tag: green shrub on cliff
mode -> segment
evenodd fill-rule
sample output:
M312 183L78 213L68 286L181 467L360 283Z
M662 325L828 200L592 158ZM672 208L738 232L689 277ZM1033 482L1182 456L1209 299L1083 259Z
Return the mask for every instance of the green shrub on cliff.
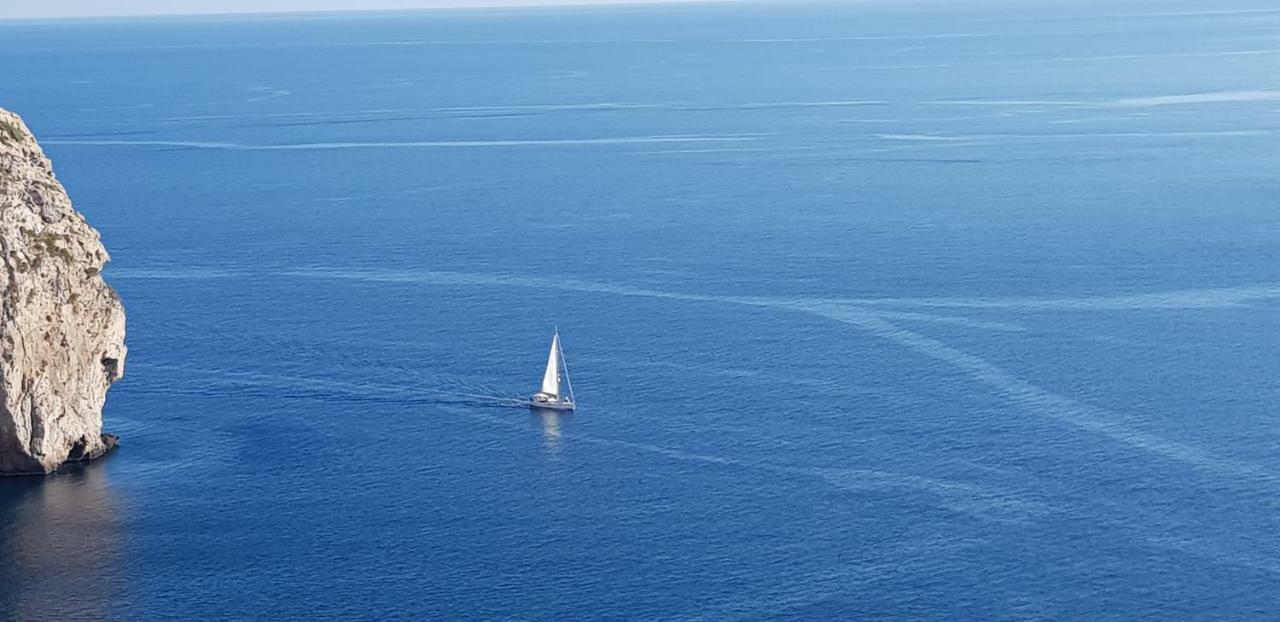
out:
M14 141L19 141L23 138L23 134L16 124L9 121L0 120L0 139L8 138Z

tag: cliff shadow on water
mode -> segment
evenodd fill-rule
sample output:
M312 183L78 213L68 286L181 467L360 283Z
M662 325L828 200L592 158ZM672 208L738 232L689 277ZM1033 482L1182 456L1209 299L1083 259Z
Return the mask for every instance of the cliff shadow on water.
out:
M0 558L6 561L0 565L0 611L10 619L103 619L119 603L123 592L122 574L119 570L121 542L120 498L118 492L111 489L107 472L98 465L73 465L47 478L21 477L0 478Z

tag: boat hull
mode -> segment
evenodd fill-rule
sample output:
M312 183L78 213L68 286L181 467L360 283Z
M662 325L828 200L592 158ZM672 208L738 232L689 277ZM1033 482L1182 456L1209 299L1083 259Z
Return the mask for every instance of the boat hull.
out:
M535 398L528 401L527 405L533 409L563 411L571 411L575 410L575 405L572 401L549 400L540 400Z

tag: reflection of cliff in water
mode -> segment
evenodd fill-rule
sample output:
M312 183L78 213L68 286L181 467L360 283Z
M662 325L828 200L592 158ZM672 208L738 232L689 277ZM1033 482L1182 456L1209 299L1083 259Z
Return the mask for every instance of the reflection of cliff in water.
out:
M119 518L105 470L101 465L90 465L48 477L0 478L0 611L6 619L26 620L45 619L99 619L107 617L121 599L123 582L119 568Z

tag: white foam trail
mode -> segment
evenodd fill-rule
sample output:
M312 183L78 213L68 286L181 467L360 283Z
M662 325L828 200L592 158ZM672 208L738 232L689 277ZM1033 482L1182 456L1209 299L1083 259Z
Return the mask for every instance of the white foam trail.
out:
M1172 58L1204 58L1265 55L1280 54L1280 49L1251 49L1249 50L1226 50L1195 52L1169 52L1083 56L1058 57L1039 59L1043 62L1053 62L1064 63L1133 60L1163 59Z
M364 115L397 114L405 114L419 112L428 112L435 109L399 108L401 109L365 109L331 112L259 112L239 114L216 114L171 116L155 120L161 122L178 122L254 118L311 119L331 117L343 120Z
M1051 125L1071 125L1119 121L1122 122L1130 122L1136 118L1141 118L1148 115L1148 113L1132 113L1124 115L1096 116L1082 117L1052 120L1046 122Z
M920 102L926 105L957 106L990 107L1018 107L1041 106L1081 106L1088 105L1088 102L1065 100L999 100L965 99L963 100L943 100Z
M950 69L955 67L955 64L944 64L940 63L932 64L917 63L915 64L866 64L849 67L848 69L892 70L895 69L907 70L930 69Z
M1208 10L1186 11L1156 12L1124 14L1115 15L1116 17L1133 18L1158 17L1191 17L1214 16L1228 16L1261 14L1280 13L1280 9L1227 9L1225 10Z
M1188 444L1175 442L1125 424L1119 414L1051 393L1013 375L990 362L923 335L889 323L873 308L861 308L831 301L799 298L795 299L713 296L665 292L622 285L496 275L453 273L372 273L347 270L294 270L284 274L314 278L348 278L386 282L545 288L691 301L718 302L807 312L851 325L937 360L949 363L1025 410L1091 433L1103 435L1122 444L1218 475L1272 483L1278 476L1262 468L1220 457ZM1244 299L1280 297L1280 287L1208 289L1138 296L1051 301L1051 308L1061 308L1062 302L1073 308L1214 308L1234 305ZM1011 301L991 301L998 307L1028 305L1024 298ZM884 303L884 299L871 299L860 303ZM973 306L971 301L959 301L961 306ZM897 304L911 299L892 299Z
M271 87L253 87L252 91L262 94L248 99L247 102L258 102L290 96L292 91Z
M1026 411L1058 421L1080 430L1101 435L1128 446L1184 464L1208 473L1271 484L1280 478L1265 469L1219 457L1200 448L1170 440L1125 424L1121 415L1049 392L1014 376L996 365L921 334L900 328L882 318L874 308L861 308L828 300L717 296L674 293L605 283L445 272L406 272L394 273L320 269L288 271L282 274L313 278L337 278L446 285L481 285L527 287L603 293L680 300L726 303L806 312L854 326L957 368ZM1105 308L1149 308L1140 305L1152 305L1156 308L1188 308L1204 308L1206 302L1218 305L1252 297L1280 297L1280 287L1199 290L1177 293L1102 299Z
M522 104L477 106L459 106L424 109L428 112L533 112L556 111L601 111L669 108L671 104L653 103L602 102L585 102L579 103Z
M910 52L924 50L928 49L924 46L914 45L912 46L907 46L893 50L886 54L890 56L894 56L904 54Z
M637 152L636 153L642 155L659 155L682 154L702 154L725 153L747 153L770 152L777 152L774 150L769 149L747 148L709 148L705 149L682 149L652 150Z
M1105 132L1040 133L1013 134L1007 133L995 134L954 135L950 136L919 134L879 134L875 136L882 140L912 142L937 142L950 143L992 141L1034 141L1067 140L1102 138L1219 138L1268 135L1276 132L1271 129L1246 130L1193 131Z
M669 459L743 468L785 475L815 478L841 489L855 491L900 489L926 493L933 496L940 507L988 520L1017 522L1046 511L1045 505L1012 493L974 484L930 478L911 474L865 469L839 469L796 467L750 461L643 443L560 432L560 438L660 455ZM227 380L240 385L266 388L315 390L358 397L369 396L385 399L415 399L445 397L461 397L496 403L522 403L517 400L485 394L461 394L453 390L438 390L416 384L411 387L381 383L353 382L293 375L199 368L188 365L166 366L139 364L144 367L176 371Z
M965 317L948 316L920 313L883 310L877 309L874 313L881 318L953 325L973 329L1004 332L1027 332L1025 327L1009 323L974 319Z
M747 303L748 298L734 298L660 291L623 285L582 281L571 279L549 279L534 277L437 271L408 271L352 270L324 268L286 270L280 275L310 278L326 278L395 283L411 283L446 286L499 286L572 291L642 297L712 302L732 302Z
M811 107L853 107L886 105L890 102L883 100L830 100L828 101L792 101L735 103L723 104L707 104L706 107L714 109L722 109L726 108L737 109L748 109L783 108L798 107L802 108Z
M1265 284L1227 288L1204 288L1140 294L1062 298L803 298L794 299L694 294L673 292L606 283L518 276L440 271L399 271L322 268L286 270L280 274L286 276L445 285L509 286L545 289L553 289L682 300L716 302L792 309L796 303L823 303L862 306L873 308L888 306L989 309L1040 310L1077 310L1081 311L1211 309L1242 307L1251 302L1280 299L1280 284ZM994 329L1013 329L1013 325L990 323L984 327ZM901 319L925 320L923 314L897 316Z
M243 146L230 143L202 142L192 141L164 141L158 140L136 141L114 140L86 140L64 139L52 139L43 141L45 144L60 145L107 146L141 146L174 147L209 149L234 149Z
M1193 289L1151 293L1108 296L1086 296L1071 298L875 298L834 299L829 301L856 305L988 309L1093 311L1133 310L1221 309L1246 306L1252 302L1280 299L1280 284L1262 284L1242 287Z
M887 100L826 100L802 101L709 102L703 103L683 102L631 103L616 103L612 102L590 103L478 106L429 109L429 111L448 112L524 112L567 111L603 111L656 109L698 111L766 109L776 108L849 107L888 105Z
M883 140L904 141L958 141L971 140L966 137L944 136L927 134L877 134L876 137Z
M1085 431L1098 434L1138 449L1165 457L1213 474L1256 480L1269 484L1275 483L1277 476L1265 469L1219 457L1197 447L1162 438L1126 425L1118 414L1051 393L1017 377L990 362L952 347L940 341L896 326L869 312L826 305L814 305L805 310L834 320L854 325L870 333L897 343L929 357L952 365L1029 412L1056 420Z
M877 490L907 490L932 496L939 507L983 519L1001 522L1022 522L1033 516L1045 514L1049 509L1044 504L1024 498L1017 494L968 483L935 479L911 474L867 469L841 469L796 467L730 458L649 444L561 432L559 437L569 440L629 449L658 455L675 460L741 468L783 475L813 478L843 490L857 492Z
M934 479L910 474L861 469L828 469L784 466L738 459L643 443L561 432L559 438L650 453L677 460L743 468L785 475L811 477L845 490L872 490L899 489L923 492L933 495L939 506L987 520L1020 521L1030 515L1044 512L1044 506L1014 494L972 484ZM355 382L286 374L263 373L249 371L199 368L189 365L164 366L144 364L138 366L199 375L231 382L238 385L280 390L296 389L318 391L354 397L371 397L395 400L451 398L466 398L498 405L523 405L523 401L502 396L460 393L455 390L438 390L416 384L408 386L379 383ZM145 388L133 387L132 391L145 392Z
M744 134L698 135L662 135L568 139L457 140L390 142L340 142L255 145L238 143L160 140L71 140L57 139L42 141L46 144L61 145L138 147L164 147L248 151L280 151L395 148L472 148L613 145L664 143L693 143L746 142L758 140L768 134Z
M713 102L700 103L683 101L653 102L582 102L527 104L504 104L410 108L373 109L327 112L256 112L236 114L190 115L169 117L157 120L163 122L178 122L249 118L311 120L318 123L367 122L398 119L386 119L376 115L454 115L472 113L514 114L529 113L584 112L616 112L640 110L712 111L731 109L745 109L847 107L877 106L891 103L884 100L849 100ZM284 96L289 92L282 90L270 97ZM262 101L263 97L251 101Z
M1280 298L1280 284L1265 284L1227 288L1209 288L1110 296L1087 296L1067 298L778 298L709 295L672 292L622 285L577 280L441 271L401 271L319 268L285 270L279 274L286 276L445 285L504 286L565 290L681 300L717 302L792 309L796 303L820 303L861 306L873 308L888 306L989 309L1042 310L1152 310L1241 308L1251 302ZM899 315L900 319L924 320L923 314ZM1015 327L992 322L985 328L998 329Z
M943 33L911 34L862 35L806 37L738 38L703 39L637 38L607 41L595 39L493 39L489 40L427 39L335 43L331 46L461 46L484 45L595 45L604 43L629 45L644 44L720 43L725 44L777 44L870 41L923 40L987 37L992 35L988 33ZM660 3L668 0L652 0Z
M1258 89L1254 90L1240 90L1130 97L1111 100L1045 100L1025 99L995 100L979 99L941 100L921 102L926 105L987 107L1022 107L1105 108L1144 108L1165 106L1216 103L1267 102L1280 101L1280 90ZM1280 49L1253 51L1248 53L1280 53ZM1091 57L1088 59L1119 58L1134 58L1134 55L1123 57Z
M1207 92L1186 94L1128 98L1113 101L1110 105L1117 107L1148 107L1212 103L1225 103L1271 101L1280 101L1280 90L1247 90L1243 91L1227 91Z
M884 41L907 40L925 40L986 37L993 36L989 33L932 33L930 34L900 34L878 35L857 35L826 37L789 37L767 38L731 39L720 40L720 42L747 43L804 43L850 41Z

